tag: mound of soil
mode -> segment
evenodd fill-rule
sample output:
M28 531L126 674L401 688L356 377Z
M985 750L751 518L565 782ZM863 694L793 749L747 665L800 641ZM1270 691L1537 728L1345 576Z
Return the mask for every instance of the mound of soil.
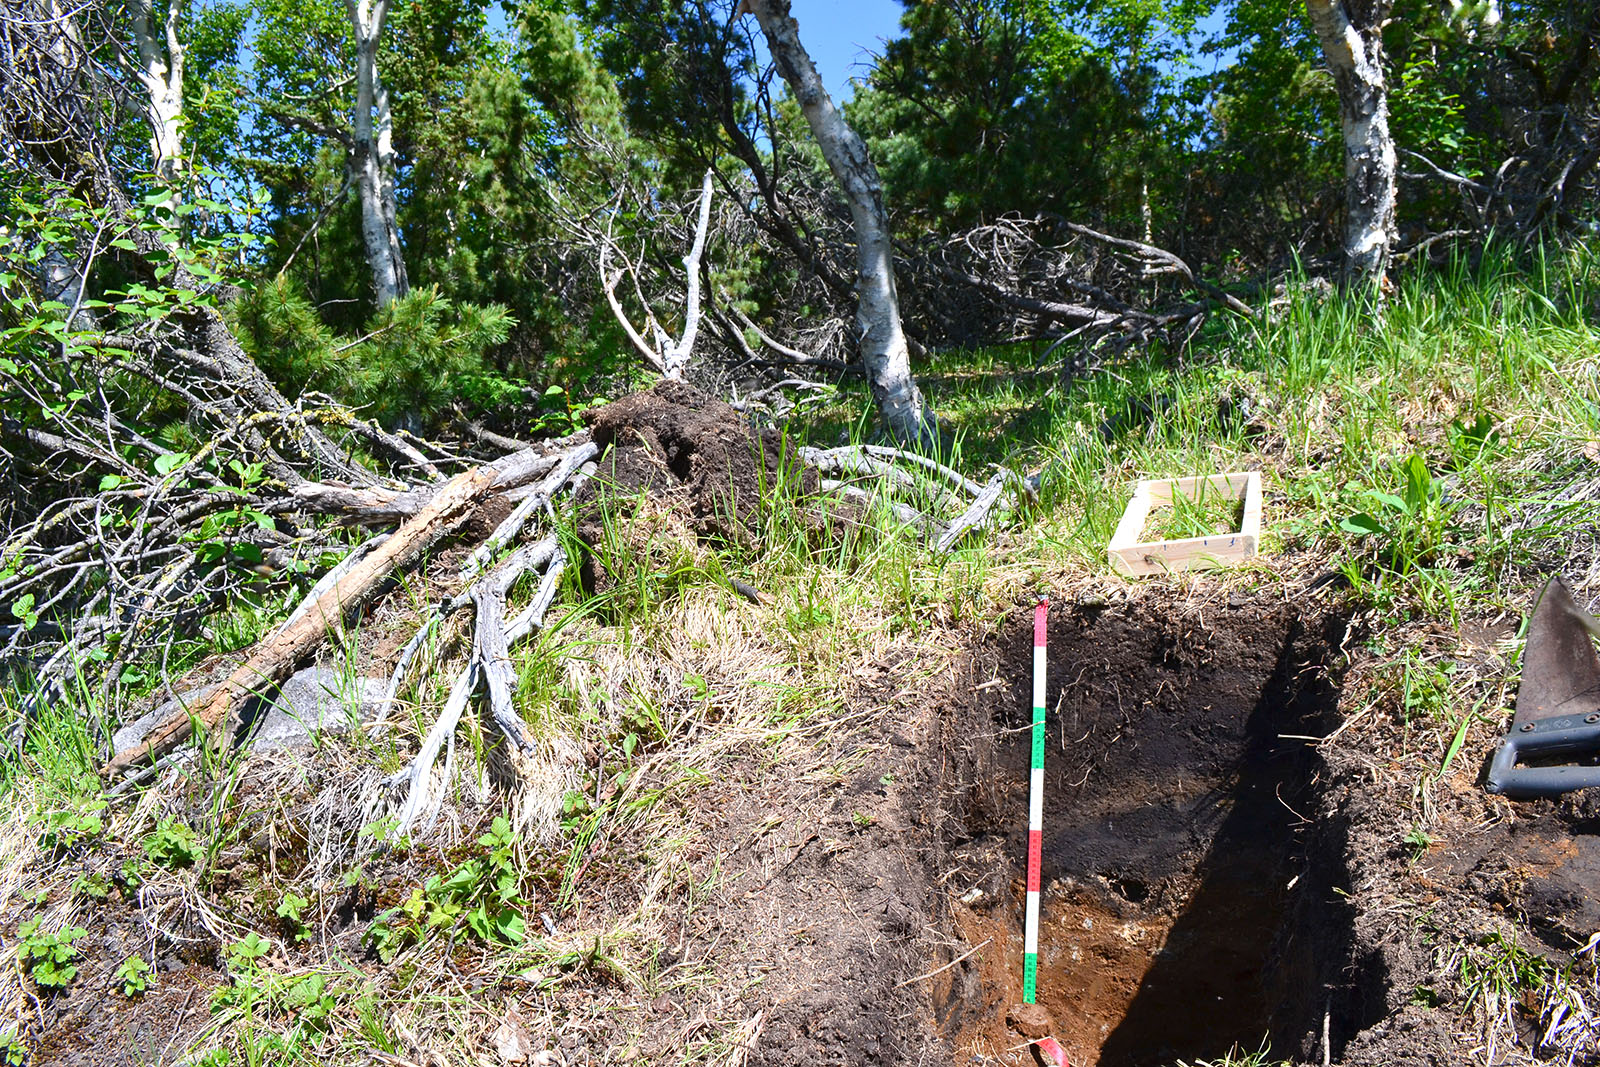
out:
M680 507L699 537L744 542L758 531L762 506L776 496L800 499L816 494L820 483L815 471L801 463L794 450L774 428L755 428L731 406L682 381L661 381L648 390L635 393L594 410L590 420L592 440L606 451L597 476L586 487L578 504L594 501L601 493L616 497L648 493ZM597 522L589 508L588 525Z

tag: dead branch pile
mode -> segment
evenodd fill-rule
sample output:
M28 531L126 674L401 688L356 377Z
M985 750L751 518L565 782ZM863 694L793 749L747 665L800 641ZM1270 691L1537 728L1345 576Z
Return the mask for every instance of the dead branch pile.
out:
M1027 495L1028 486L1005 470L981 485L925 457L873 447L769 453L775 432L758 430L732 408L670 379L658 387L653 422L625 403L606 410L593 435L502 453L460 452L384 429L325 399L288 400L241 349L218 309L227 298L215 266L183 245L170 210L133 203L115 178L100 112L82 105L104 79L69 12L28 0L0 10L0 45L9 57L0 78L15 104L0 117L6 152L43 206L44 221L0 235L9 336L0 372L8 403L0 428L6 534L0 545L0 600L15 621L0 629L0 669L30 692L7 740L20 746L33 716L72 687L96 693L105 706L122 709L129 668L155 666L169 710L139 740L115 752L101 739L107 774L142 776L169 760L197 732L219 749L236 741L246 710L317 653L330 634L495 498L506 516L465 558L452 593L422 624L398 656L377 721L382 723L431 633L468 606L475 612L469 652L415 758L385 782L373 804L391 805L405 827L437 811L440 754L447 776L455 727L480 692L512 771L536 746L512 701L511 646L540 629L568 565L561 515L592 494L591 480L617 480L629 464L701 486L708 512L730 508L735 522L792 472L801 491L846 499L857 518L878 501L945 551ZM267 613L285 573L316 568L347 556L301 597L298 608L219 680L185 676L176 653L201 647L219 610L250 604ZM709 185L686 211L689 277L706 281ZM695 330L691 285L679 342L654 334L664 371L687 358ZM395 528L347 555L345 526ZM538 575L532 601L513 608L513 589L524 575ZM732 303L721 299L716 321L754 326ZM517 443L483 434L479 442L503 447Z

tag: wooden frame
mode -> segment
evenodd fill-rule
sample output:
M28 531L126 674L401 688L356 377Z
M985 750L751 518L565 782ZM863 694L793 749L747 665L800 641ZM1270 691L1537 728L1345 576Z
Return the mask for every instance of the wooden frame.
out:
M1174 479L1140 480L1108 546L1109 563L1120 573L1132 577L1234 564L1255 554L1259 545L1262 504L1261 473L1253 471ZM1171 504L1176 493L1192 499L1202 485L1243 500L1243 516L1238 532L1203 537L1151 542L1138 542L1151 508L1159 504Z

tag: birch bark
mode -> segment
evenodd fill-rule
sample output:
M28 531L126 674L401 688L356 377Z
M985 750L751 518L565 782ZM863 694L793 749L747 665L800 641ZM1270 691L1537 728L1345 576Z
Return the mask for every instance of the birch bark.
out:
M388 0L346 0L356 47L356 102L352 133L352 163L360 200L363 240L379 306L385 306L410 291L398 232L392 121L388 92L378 69L377 53L388 9Z
M832 101L799 37L797 23L790 14L789 0L743 0L741 10L755 14L779 72L793 93L850 210L856 241L857 346L881 418L888 431L898 440L934 446L939 436L931 407L926 403L911 373L908 348L900 316L893 268L892 239L880 179L863 143Z
M1334 80L1339 101L1344 146L1347 208L1344 243L1345 271L1350 279L1378 283L1385 277L1396 236L1397 156L1389 125L1381 29L1389 11L1389 0L1307 0L1307 11Z
M136 0L131 9L133 30L139 59L138 75L149 96L149 115L152 128L151 148L153 173L169 183L177 178L183 167L181 123L184 67L184 50L178 36L177 27L181 12L181 0L169 0L163 22L158 26L154 0Z

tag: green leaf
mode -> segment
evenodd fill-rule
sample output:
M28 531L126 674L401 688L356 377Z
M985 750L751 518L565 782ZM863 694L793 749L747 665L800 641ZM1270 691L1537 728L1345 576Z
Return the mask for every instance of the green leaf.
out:
M119 475L113 474L109 474L102 477L98 487L99 491L105 491L118 488L122 484L123 478Z
M1412 513L1412 508L1405 500L1398 496L1380 491L1373 491L1368 494L1373 498L1394 510L1408 515Z
M1341 529L1351 533L1366 535L1382 533L1385 527L1372 515L1365 513L1358 513L1342 520L1339 524Z
M1406 478L1405 497L1413 509L1419 509L1426 505L1432 494L1434 480L1423 458L1419 455L1413 454L1403 465Z
M502 939L514 943L522 943L526 938L526 923L522 916L512 909L506 908L499 911L496 917L495 924Z
M190 457L187 452L174 452L161 455L154 461L154 469L158 475L165 476L169 474L175 469L188 461Z

